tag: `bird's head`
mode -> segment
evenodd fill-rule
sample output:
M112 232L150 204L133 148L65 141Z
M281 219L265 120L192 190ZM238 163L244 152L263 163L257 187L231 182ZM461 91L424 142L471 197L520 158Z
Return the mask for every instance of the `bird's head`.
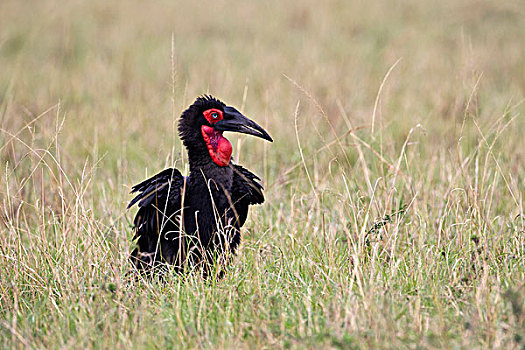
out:
M269 134L260 126L253 121L242 115L238 110L233 107L227 106L222 102L214 97L206 95L197 99L181 116L178 128L180 137L188 150L189 156L191 161L192 156L201 156L207 152L211 158L213 162L219 166L227 166L230 162L232 151L232 145L223 135L223 131L230 131L248 134L263 138L271 142L273 141Z

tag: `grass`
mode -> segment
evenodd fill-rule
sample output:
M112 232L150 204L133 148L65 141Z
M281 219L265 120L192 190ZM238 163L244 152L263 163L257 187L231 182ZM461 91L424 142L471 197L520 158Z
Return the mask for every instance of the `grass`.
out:
M525 27L523 7L519 1L321 2L308 1L299 3L214 1L209 3L44 1L32 3L8 0L0 3L0 321L1 348L525 348L525 268L524 163ZM127 281L134 211L125 211L131 185L169 165L187 171L176 131L177 116L198 94L212 93L263 125L276 141L272 145L251 137L231 135L236 160L263 177L267 202L251 210L238 256L223 280L207 284L196 275L168 277L166 281Z

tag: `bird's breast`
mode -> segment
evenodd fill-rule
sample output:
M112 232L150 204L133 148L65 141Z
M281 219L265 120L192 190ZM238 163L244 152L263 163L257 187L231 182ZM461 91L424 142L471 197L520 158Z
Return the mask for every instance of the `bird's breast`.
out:
M226 223L227 218L227 214L230 210L232 200L230 195L233 179L233 171L228 167L224 168L218 168L222 171L216 171L216 169L200 169L200 174L190 173L188 189L187 187L184 200L184 229L187 234L196 234L206 243L210 236Z

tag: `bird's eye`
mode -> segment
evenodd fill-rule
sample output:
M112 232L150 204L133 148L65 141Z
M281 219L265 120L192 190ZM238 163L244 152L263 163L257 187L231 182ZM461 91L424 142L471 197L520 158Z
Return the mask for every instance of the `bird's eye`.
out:
M204 110L203 115L209 123L214 124L218 122L223 119L223 116L222 111L221 111L217 109L209 109L205 111Z

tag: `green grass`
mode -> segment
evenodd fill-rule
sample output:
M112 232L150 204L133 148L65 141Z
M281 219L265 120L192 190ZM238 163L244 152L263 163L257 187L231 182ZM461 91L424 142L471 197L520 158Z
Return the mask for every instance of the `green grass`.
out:
M375 3L338 1L289 3L217 1L206 3L71 1L26 2L9 0L0 3L0 348L364 348L525 348L525 218L524 214L525 130L525 12L520 1L388 1ZM177 116L198 94L212 93L263 125L276 141L272 145L252 137L231 135L236 160L263 177L267 202L251 209L239 253L223 280L206 284L198 275L170 276L164 281L127 280L134 210L126 211L130 186L169 165L185 171L185 157L176 133Z

